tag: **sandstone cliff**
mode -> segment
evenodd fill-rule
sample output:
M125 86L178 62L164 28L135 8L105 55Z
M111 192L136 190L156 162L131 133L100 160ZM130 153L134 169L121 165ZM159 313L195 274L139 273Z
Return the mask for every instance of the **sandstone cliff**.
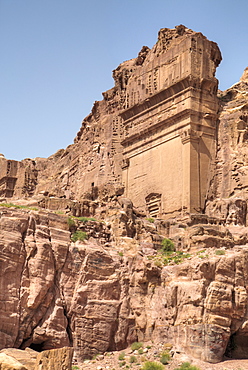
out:
M219 117L218 132L218 143L215 172L210 189L209 200L207 208L207 212L216 216L225 218L228 222L236 221L237 224L246 224L246 212L247 190L248 183L247 180L247 135L248 113L248 77L246 68L239 82L235 84L227 90L219 93L219 97L221 104L221 109Z
M217 46L202 35L179 25L174 30L162 29L159 33L158 41L153 48L143 47L136 58L121 64L113 73L115 87L103 94L103 100L95 103L90 115L85 118L73 144L48 158L25 159L21 162L12 161L0 156L0 293L0 347L30 348L40 351L72 345L79 362L101 352L119 350L136 340L160 342L169 342L176 348L208 362L220 362L224 354L238 358L247 356L248 325L247 310L248 247L247 238L247 123L248 82L247 68L239 82L226 91L217 93L218 82L213 75L222 57ZM177 250L169 254L159 252L163 238L172 239ZM79 231L85 240L76 240Z
M115 87L103 93L103 100L95 102L91 113L85 118L73 144L59 151L47 159L37 158L33 160L27 159L21 162L11 161L0 156L0 196L23 198L41 194L81 202L98 199L98 192L110 184L118 190L122 186L125 197L130 198L135 206L152 217L167 218L194 212L199 209L203 209L211 173L209 169L215 153L217 111L219 104L216 96L218 83L215 77L215 71L221 60L221 55L217 44L208 40L205 36L181 25L173 29L164 28L159 31L157 42L152 49L144 46L136 58L121 63L113 72Z
M32 348L38 351L72 345L79 361L105 351L125 348L129 344L136 340L162 342L171 342L176 348L187 352L194 356L210 362L220 361L225 351L234 356L246 356L247 316L247 265L248 247L243 246L227 249L228 244L223 237L224 248L221 255L215 254L213 247L188 254L178 261L176 256L169 261L165 261L156 250L158 244L155 237L164 237L166 233L159 221L155 224L133 218L134 238L123 236L123 225L127 225L131 215L126 213L120 206L114 218L108 217L108 226L98 221L83 222L75 219L74 229L85 230L92 236L83 242L71 242L67 216L50 212L14 209L1 207L1 335L0 339L1 347ZM181 225L183 232L189 234L193 227ZM237 347L226 347L235 340ZM200 246L205 245L201 239Z

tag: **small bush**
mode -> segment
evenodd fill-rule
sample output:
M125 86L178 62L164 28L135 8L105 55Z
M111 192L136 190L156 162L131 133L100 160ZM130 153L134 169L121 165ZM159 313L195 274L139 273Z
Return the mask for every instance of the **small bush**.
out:
M125 359L125 352L121 352L123 353L120 353L118 359L121 361Z
M92 217L77 217L76 219L82 222L92 221L96 221L96 219Z
M154 223L154 218L147 218L147 222L148 221L152 223Z
M72 234L71 239L74 243L75 242L78 240L81 241L85 241L83 240L87 239L87 233L82 231L76 231Z
M143 347L143 343L141 342L136 342L132 343L131 347L132 351L138 350Z
M155 362L154 362L149 361L145 362L142 368L142 370L163 370L164 368L162 364Z
M161 243L162 246L160 250L161 252L162 253L171 252L175 251L175 247L173 242L169 239L168 238L164 238Z
M181 366L173 370L199 370L201 369L197 367L192 365L188 362L183 362Z
M167 352L163 352L162 354L161 352L160 362L164 365L168 364L170 360L170 354Z
M167 252L160 254L157 255L154 260L154 264L158 267L161 267L165 265L172 264L178 264L183 262L186 258L190 258L192 256L188 253L185 253L181 251L178 251L174 252Z
M127 362L123 361L119 363L119 366L122 367L126 365L126 363Z
M74 219L70 217L68 217L67 222L68 226L70 230L74 228L75 226L76 228L76 225Z
M0 206L10 208L10 207L14 207L16 206L12 203L0 203Z
M133 355L131 357L130 355L129 362L132 363L136 363L137 362L137 358Z
M216 250L215 253L217 255L225 255L225 250Z
M141 354L139 355L143 354L143 348L141 348L138 350L138 354Z
M38 211L38 208L34 207L32 207L24 205L18 205L11 203L0 203L0 206L9 208L13 207L17 209L25 209Z

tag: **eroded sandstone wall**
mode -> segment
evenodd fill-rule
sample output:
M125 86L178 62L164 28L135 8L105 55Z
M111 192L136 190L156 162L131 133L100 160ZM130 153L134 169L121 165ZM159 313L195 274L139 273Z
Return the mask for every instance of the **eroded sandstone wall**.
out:
M218 131L218 143L214 174L209 191L208 200L206 210L207 214L216 216L225 219L227 223L233 223L246 225L246 212L248 195L247 191L248 187L248 161L247 163L248 151L247 131L248 123L248 84L247 67L239 82L235 84L227 90L219 93L219 98L222 105L219 118Z
M42 193L50 196L61 197L72 200L94 199L94 189L111 184L118 188L123 184L125 194L138 209L154 217L167 218L203 210L211 174L210 165L215 155L216 125L218 102L216 97L218 82L215 77L215 70L221 60L221 55L217 44L208 40L205 36L181 25L171 29L164 28L159 31L157 42L152 49L144 46L136 58L121 63L113 72L115 87L103 93L103 100L95 102L91 112L84 120L73 144L46 159L39 158L18 162L1 159L1 163L17 167L15 175L12 179L0 174L3 188L2 197L28 197Z
M45 159L10 161L0 155L0 193L2 201L14 196L17 202L35 203L39 210L0 208L0 346L5 347L48 349L72 345L79 360L110 350L121 349L137 339L172 342L174 346L204 360L212 362L220 361L224 353L238 357L245 357L248 340L247 317L248 232L247 227L247 69L243 75L241 81L220 95L221 108L218 125L215 127L218 104L216 98L217 82L213 76L220 59L218 47L203 36L182 26L172 30L160 30L158 42L153 49L143 47L137 58L122 63L113 73L116 86L103 94L103 101L95 103L91 113L83 122L74 144ZM177 265L173 262L166 266L154 259L164 237L172 237L178 250L190 252L189 260ZM77 222L74 229L68 226L68 215L81 216L94 216L100 221L90 221L85 224ZM150 222L145 215L163 216L182 215L182 209L192 214L188 217ZM83 242L71 242L71 235L76 228L88 233L88 239ZM216 162L211 162L217 139ZM61 215L44 209L65 211ZM220 255L214 253L216 248L224 248ZM204 193L209 189L206 206ZM144 122L140 122L139 113L145 117ZM185 204L195 206L190 211ZM200 105L199 95L204 103Z
M192 256L190 260L179 265L164 266L156 264L149 256L156 254L156 243L150 235L156 235L156 226L148 222L144 224L137 218L133 218L134 237L126 237L130 224L130 208L116 210L109 215L108 226L96 221L89 221L88 230L92 230L91 237L83 242L71 242L66 216L41 211L17 210L2 207L0 217L1 240L0 293L0 344L1 348L9 347L24 348L29 347L40 350L72 346L79 361L105 351L125 348L129 344L136 340L153 340L157 342L171 342L174 346L206 361L216 362L221 360L232 335L238 346L231 355L245 357L245 344L247 340L247 317L248 251L246 246L238 247L226 251L225 255L200 258L198 254ZM167 232L160 227L160 237Z

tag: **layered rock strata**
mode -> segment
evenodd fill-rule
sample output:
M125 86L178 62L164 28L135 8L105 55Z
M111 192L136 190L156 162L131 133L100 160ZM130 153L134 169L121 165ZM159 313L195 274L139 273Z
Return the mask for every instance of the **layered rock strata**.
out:
M235 84L227 90L219 93L219 97L221 104L221 110L219 118L218 133L218 144L215 169L209 192L207 207L207 212L209 215L214 214L215 216L224 218L227 223L233 222L237 224L241 224L246 225L246 212L248 181L248 166L247 162L248 150L247 132L248 122L248 77L246 68L239 82Z
M75 348L75 355L79 362L101 352L124 348L135 340L169 342L176 348L209 362L219 362L225 354L235 357L247 357L247 239L247 112L248 81L246 69L240 81L225 92L220 92L217 100L217 81L214 76L215 70L221 59L218 47L202 35L179 25L174 30L164 29L160 30L157 44L151 49L143 47L137 58L123 63L113 72L115 87L104 93L102 101L95 103L91 113L83 122L74 144L46 159L25 160L21 162L7 160L0 154L0 194L2 201L16 203L16 209L5 203L0 209L0 347L30 348L41 351L68 346ZM158 251L164 238L172 238L178 253L171 257L162 256ZM87 237L84 241L71 241L75 232L80 232ZM81 215L97 219L82 220Z
M152 242L152 235L162 238L161 225L156 225L133 218L133 226L135 231L133 237L127 237L123 230L123 223L128 224L129 215L119 207L119 225L117 229L116 218L110 215L107 228L112 236L107 242L99 222L91 220L87 228L93 230L92 237L82 242L71 242L67 216L41 211L18 210L2 207L0 220L1 230L1 298L0 343L1 347L32 348L39 351L73 345L78 361L109 350L121 349L136 340L166 341L198 358L212 362L220 361L227 348L230 355L245 357L247 316L247 246L242 246L227 250L220 256L214 254L212 247L207 251L189 255L190 261L165 267L155 259L157 244ZM85 230L85 223L78 221L77 229ZM228 348L228 344L235 342L238 346Z
M153 48L143 47L136 58L121 63L113 72L115 87L103 93L103 100L95 102L91 113L84 120L73 145L64 150L60 150L47 159L26 160L20 163L1 158L0 169L0 195L7 196L27 197L41 193L53 196L79 201L94 199L98 188L110 184L119 188L122 184L125 196L131 199L135 206L152 217L166 218L203 210L211 174L211 163L215 154L216 126L218 107L217 92L218 82L215 77L215 70L221 60L221 55L217 44L208 40L205 36L181 25L173 29L164 28L159 31L158 40Z
M70 347L65 347L63 348L50 350L39 353L27 347L25 351L13 348L4 349L0 351L0 369L3 370L70 370L72 363L73 349Z

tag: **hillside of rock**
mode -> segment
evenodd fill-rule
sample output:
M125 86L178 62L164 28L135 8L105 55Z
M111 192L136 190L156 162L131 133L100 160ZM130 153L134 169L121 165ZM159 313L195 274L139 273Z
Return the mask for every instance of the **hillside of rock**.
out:
M0 343L2 348L9 347L24 348L29 347L38 351L66 346L73 346L78 361L106 351L120 350L135 341L169 342L180 351L184 351L197 358L211 362L219 362L227 350L230 356L246 357L247 325L248 246L243 245L229 248L223 232L223 249L217 249L205 243L205 248L194 252L174 254L170 257L162 254L157 250L158 242L154 236L166 236L165 229L162 235L160 222L155 223L133 217L134 237L119 236L130 217L120 206L115 212L115 218L109 217L107 223L92 220L82 221L76 218L68 224L68 216L51 212L1 207L0 223L1 235L1 330ZM87 233L87 240L73 242L71 238L76 229ZM183 232L189 237L195 227L187 225L182 227ZM200 247L204 247L204 241L200 240ZM236 347L228 346L235 341Z
M103 100L94 103L91 113L84 119L73 144L64 149L59 150L48 158L26 159L20 162L8 160L0 155L0 197L28 198L32 196L40 197L44 195L81 203L101 199L103 193L108 194L110 184L118 193L121 188L125 196L130 199L139 210L164 219L193 211L204 206L209 178L208 168L214 154L215 144L215 126L219 102L216 96L218 84L214 74L222 58L217 44L209 40L203 35L180 25L172 29L164 28L159 31L157 41L152 50L143 45L137 57L122 63L113 71L114 87L103 93ZM201 154L196 157L194 147L196 143ZM197 173L201 172L201 182ZM179 174L183 174L179 180Z
M247 358L248 332L248 231L247 216L248 184L248 68L244 71L241 80L224 92L217 92L218 82L214 76L221 57L218 46L204 36L181 25L172 30L162 29L153 48L143 47L137 57L120 64L113 73L115 86L103 94L103 100L94 104L92 111L84 120L74 143L47 158L26 159L20 162L9 160L0 154L0 348L32 349L39 352L64 347L74 347L74 362L79 364L100 353L122 350L135 341L169 344L174 352L183 352L202 361L217 363L225 356L232 358Z

